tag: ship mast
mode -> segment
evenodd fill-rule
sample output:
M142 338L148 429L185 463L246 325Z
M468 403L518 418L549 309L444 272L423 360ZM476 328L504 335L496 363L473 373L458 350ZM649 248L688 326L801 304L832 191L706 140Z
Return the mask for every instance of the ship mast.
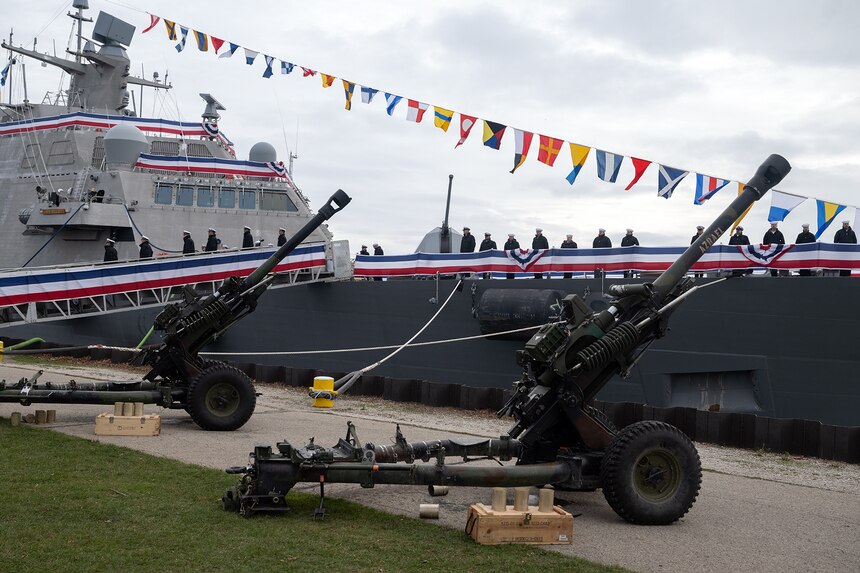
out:
M66 14L73 19L77 20L77 48L74 54L76 63L80 65L82 54L82 21L92 22L92 19L83 17L83 10L88 9L88 0L74 0L72 7L77 9L76 15L70 12Z

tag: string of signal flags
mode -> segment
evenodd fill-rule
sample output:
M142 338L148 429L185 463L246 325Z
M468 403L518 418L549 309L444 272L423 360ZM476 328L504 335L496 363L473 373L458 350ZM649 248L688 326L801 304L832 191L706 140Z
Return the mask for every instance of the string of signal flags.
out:
M525 163L537 134L537 161L552 167L567 142L573 167L566 177L568 184L573 185L593 149L597 164L597 178L610 183L616 183L623 161L627 156L516 128L512 128L515 147L512 174ZM160 21L165 25L168 40L174 42L177 52L183 52L190 39L199 52L212 52L220 59L230 59L241 49L247 65L253 66L260 56L260 52L177 23L147 12L151 22L141 33L147 33L156 28ZM460 134L455 149L465 142L479 121L483 123L482 141L485 146L499 151L503 137L510 127L503 124L433 105L432 117L434 126L447 133L457 113ZM658 172L657 196L668 200L681 182L689 175L689 171L630 156L635 174L624 190L629 190L638 183L653 162ZM262 53L265 68L261 77L269 79L278 71L282 75L299 74L304 78L320 76L322 88L331 88L338 77ZM745 183L695 172L696 182L694 204L701 205L731 183L736 185L739 196ZM406 121L421 123L432 105L414 99L382 91L386 113L393 117L396 107L406 100ZM795 208L809 198L773 190L769 221L782 221ZM362 103L369 104L380 94L380 90L341 78L346 110L351 110L354 96L358 91ZM817 238L847 206L817 199L818 224ZM751 206L735 221L735 226L739 225L749 211Z

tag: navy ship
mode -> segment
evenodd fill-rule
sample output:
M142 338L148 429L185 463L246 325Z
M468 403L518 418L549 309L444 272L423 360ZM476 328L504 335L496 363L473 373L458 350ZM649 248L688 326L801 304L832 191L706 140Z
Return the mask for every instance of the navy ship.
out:
M288 236L313 216L306 199L268 142L255 144L246 159L239 159L219 120L225 106L204 92L200 122L183 122L137 116L129 84L148 90L170 90L169 83L132 76L127 51L134 34L134 26L101 12L87 41L80 32L88 2L75 0L79 44L69 60L2 43L17 58L31 58L69 73L70 86L52 101L0 104L0 238L6 246L0 254L0 335L5 338L40 337L56 343L134 346L144 338L160 308L187 283L205 291L230 272L248 271L267 254L280 228ZM416 343L372 371L383 376L508 389L520 373L514 354L523 345L523 332L489 338L486 333L513 330L552 320L555 304L566 294L581 294L594 309L606 304L603 294L609 284L634 280L612 276L545 280L509 280L504 272L489 280L482 275L411 277L374 281L354 276L348 241L337 241L325 226L310 236L297 259L286 266L253 315L230 330L208 349L236 360L336 372L352 372L378 360L429 324ZM597 398L612 401L634 401L656 406L682 406L817 420L831 424L860 425L860 365L853 340L860 327L860 302L855 281L835 276L776 278L759 274L722 281L692 296L673 316L671 334L651 346L628 379L614 379ZM186 229L201 247L211 228L223 239L216 254L175 253ZM443 225L442 232L424 239L421 250L456 251L460 237ZM152 260L137 261L140 237L145 234L158 255ZM123 263L101 264L108 238ZM241 237L246 226L255 246L246 250L225 237ZM718 276L696 278L704 284L720 280ZM431 320L449 294L451 302ZM51 295L51 283L67 285Z

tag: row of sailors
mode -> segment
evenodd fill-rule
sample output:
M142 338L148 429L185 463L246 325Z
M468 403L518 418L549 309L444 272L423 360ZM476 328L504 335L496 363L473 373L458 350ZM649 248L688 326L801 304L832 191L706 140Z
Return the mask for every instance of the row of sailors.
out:
M206 252L213 252L221 249L221 241L217 236L217 230L209 227L206 245L201 251ZM104 262L118 261L118 253L115 247L115 239L107 238L105 244ZM139 245L139 259L152 258L153 252L149 238L142 234ZM182 230L183 244L182 254L190 254L195 252L195 244L188 230ZM250 226L244 226L242 249L261 245L262 240L255 242L252 236ZM279 228L278 233L277 246L279 247L286 243L285 228Z

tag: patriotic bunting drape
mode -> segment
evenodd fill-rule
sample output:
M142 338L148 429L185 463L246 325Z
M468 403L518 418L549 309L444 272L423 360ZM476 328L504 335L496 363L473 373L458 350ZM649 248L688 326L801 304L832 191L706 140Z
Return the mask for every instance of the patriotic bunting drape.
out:
M433 104L433 125L446 133L454 118L455 113L459 114L459 137L455 149L465 142L479 118ZM615 184L626 156L595 148L596 165L598 179ZM658 163L657 196L668 199L690 172ZM730 183L729 179L697 173L694 204L701 205ZM198 51L208 51L210 42L218 58L229 59L241 46L193 29ZM534 132L512 127L514 131L514 165L510 172L515 173L526 161ZM177 34L177 23L149 13L150 20L143 32L151 31L160 21L164 22L169 40L178 42L175 47L180 53L184 48L189 28L181 25ZM540 146L536 160L552 167L566 141L539 134ZM571 156L571 170L565 178L572 186L586 162L592 148L568 140ZM500 149L507 125L482 118L483 124L482 144L493 149ZM345 109L350 111L355 88L359 87L362 103L370 104L379 90L344 80ZM823 231L845 206L819 200L819 233ZM420 124L430 105L407 97L406 120ZM630 156L634 174L624 190L629 190L639 182L653 161ZM384 92L386 114L392 116L403 97L390 92ZM266 68L262 77L271 78L277 58L264 54ZM243 46L247 65L253 65L259 52ZM322 87L329 88L337 77L320 72ZM281 75L289 75L296 64L281 59ZM791 208L783 212L784 207L774 204L772 216L785 218ZM315 76L318 71L300 65L303 77ZM743 190L743 183L738 181L739 193ZM738 218L737 225L744 218L746 212Z

